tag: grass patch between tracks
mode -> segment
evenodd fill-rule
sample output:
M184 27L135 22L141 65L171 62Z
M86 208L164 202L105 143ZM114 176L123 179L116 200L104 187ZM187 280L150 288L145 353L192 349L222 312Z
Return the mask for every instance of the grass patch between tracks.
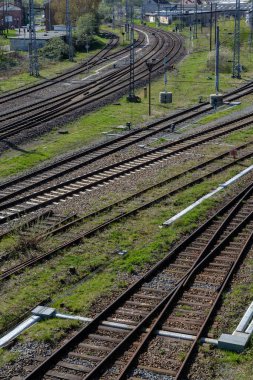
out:
M6 364L10 364L16 360L18 356L18 353L8 351L0 348L0 367L1 367Z
M60 254L36 268L31 268L21 275L14 278L3 284L0 295L2 300L0 323L1 331L12 320L26 310L47 296L53 297L52 305L64 312L78 314L87 315L89 308L98 296L110 291L117 291L118 287L123 288L127 283L127 273L134 274L146 269L148 265L155 262L163 257L173 245L178 238L189 232L196 227L200 220L204 220L209 211L224 195L208 200L169 228L159 229L158 226L166 219L170 217L183 208L200 197L223 181L240 171L241 167L237 166L223 174L191 188L160 204L142 212L123 223L119 223L95 237L86 240L80 245ZM27 339L50 340L48 330L53 332L56 327L63 330L59 333L59 339L67 332L71 325L64 321L53 320L43 322L39 329L35 326L26 332ZM119 247L127 250L128 254L122 258L112 253ZM99 265L107 265L103 273L91 275ZM77 268L77 274L70 275L69 266ZM92 276L90 280L85 276ZM106 301L105 294L102 298Z

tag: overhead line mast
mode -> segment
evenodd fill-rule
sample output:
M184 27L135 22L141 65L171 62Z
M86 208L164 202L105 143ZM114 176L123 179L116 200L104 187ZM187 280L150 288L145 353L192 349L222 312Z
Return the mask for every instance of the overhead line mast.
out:
M36 34L35 25L34 8L34 4L33 0L29 0L29 48L28 46L29 52L29 71L31 76L35 76L38 77L39 75L38 53L37 49Z
M232 73L232 77L240 79L241 77L240 55L240 0L236 0L236 11L235 15L234 34L234 45L233 62Z
M130 102L139 102L140 98L139 97L135 95L135 50L134 46L135 42L134 35L134 9L132 4L131 3L129 8L130 18L130 43L131 43L130 48L130 52L129 73L129 93L126 99Z
M70 12L70 4L69 0L66 0L66 39L68 44L69 50L69 60L72 61L73 61L73 49L72 32L72 26Z

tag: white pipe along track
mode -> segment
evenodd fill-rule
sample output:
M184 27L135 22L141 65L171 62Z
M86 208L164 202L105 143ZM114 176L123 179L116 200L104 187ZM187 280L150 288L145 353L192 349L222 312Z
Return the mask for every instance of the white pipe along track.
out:
M0 348L6 346L23 332L30 327L41 320L56 317L64 319L74 320L78 320L84 322L91 322L94 320L92 318L70 315L59 313L54 309L41 306L39 306L32 311L33 315L23 322L17 326L10 332L8 333L0 339ZM170 337L192 341L196 340L196 336L186 334L160 330L155 330L154 334L166 337ZM101 324L108 327L117 328L131 331L134 327L127 324L106 321L102 321ZM218 343L217 339L212 339L203 337L200 340L201 343L207 343L217 345ZM150 329L144 329L143 332L148 332Z
M253 170L253 164L238 174L219 186L214 190L200 198L196 201L180 212L164 222L162 226L168 226L192 210L199 205L205 200L212 197L213 196L217 193L224 189L238 180L243 176L247 174L251 171Z

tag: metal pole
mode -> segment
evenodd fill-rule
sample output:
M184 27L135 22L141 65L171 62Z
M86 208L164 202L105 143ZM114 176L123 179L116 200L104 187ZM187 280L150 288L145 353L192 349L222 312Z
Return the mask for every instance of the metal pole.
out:
M34 9L34 5L33 0L29 0L29 69L30 75L32 75L38 77L39 75L38 55L37 48L36 35L35 26Z
M250 51L252 50L253 34L253 0L252 0L251 5L251 19L249 20L250 22L250 29L251 27L250 33L250 37L249 41Z
M201 35L203 32L203 4L201 4L201 18L200 16L201 24Z
M185 22L185 11L184 4L184 0L182 0L182 18L183 16L182 23L182 30L184 28Z
M114 0L112 2L112 28L114 31L115 27L115 7Z
M197 8L197 0L195 0L195 15L194 30L193 37L197 39L197 25L198 21Z
M232 77L240 79L241 77L241 73L240 75L241 70L240 65L240 0L236 0L236 12L235 16L234 33L234 49L233 60Z
M168 83L167 71L168 57L165 57L164 60L164 79L165 89L165 93L167 93L167 81Z
M129 31L129 4L128 0L126 0L125 6L126 20L125 29L126 35L126 39L128 42L130 38Z
M66 36L69 48L69 60L72 61L73 61L73 51L72 34L72 27L70 13L70 4L69 0L66 0Z
M216 35L217 21L217 3L215 3L214 19L214 23L215 35L215 45L216 43Z
M180 7L181 7L180 16L180 29L182 32L183 28L183 0L181 0Z
M49 0L48 5L48 29L51 30L51 0Z
M9 5L8 0L6 0L6 19L7 17L6 22L6 35L8 35L9 27L9 20L8 7Z
M211 3L210 16L210 47L209 49L211 52L212 48L212 26L213 10L213 3Z
M134 73L135 63L135 57L134 42L135 44L134 37L134 20L133 9L133 5L131 5L130 10L130 25L131 23L130 32L130 39L131 43L130 48L130 67L129 65L130 73L129 91L128 100L132 102L133 102L136 100L135 93L135 77Z
M149 116L151 116L151 74L152 70L156 64L157 59L153 59L150 61L146 61L146 64L148 68L149 74Z
M151 116L151 69L149 72L149 116Z
M219 28L217 25L216 32L216 49L215 66L215 90L217 96L219 92L219 48L220 44L219 37Z
M160 0L158 0L157 4L158 6L158 21L157 24L159 28L160 25Z
M6 28L5 15L5 0L3 2L3 33L6 32Z

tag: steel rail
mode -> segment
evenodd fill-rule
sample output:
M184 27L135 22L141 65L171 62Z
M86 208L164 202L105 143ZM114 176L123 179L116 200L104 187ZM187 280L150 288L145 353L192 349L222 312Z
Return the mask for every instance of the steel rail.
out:
M22 200L18 199L7 202L0 205L0 211L5 212L9 210L6 216L2 215L0 223L4 223L7 221L24 214L38 209L51 203L78 193L85 189L89 189L97 185L122 176L140 168L144 168L152 163L158 162L170 156L196 146L212 139L219 137L236 130L243 128L253 121L249 121L232 127L230 126L226 129L219 128L217 133L213 134L211 129L200 135L200 139L196 139L199 133L194 136L193 141L184 146L180 146L171 151L166 150L167 145L163 146L142 154L133 158L129 158L122 161L92 172L92 175L88 173L66 181L60 185L54 185L50 187L22 197ZM93 180L89 183L82 184L77 188L70 189L68 185L76 183L103 173L107 173L105 177ZM63 194L58 195L51 192L60 189L64 190ZM19 203L20 210L10 210L13 206L17 206ZM25 204L25 202L29 201L33 199L33 205ZM42 200L38 197L45 195L47 199ZM115 172L109 172L117 167L119 171ZM145 161L141 160L144 156L148 158ZM124 165L132 162L131 166L126 166ZM53 196L49 197L50 191ZM154 152L159 154L154 156Z
M162 146L145 153L147 155L153 152L159 151L169 147L173 147L184 142L189 141L190 138L194 139L195 138L211 131L214 131L223 127L230 124L242 121L249 118L253 116L253 113L249 113L251 114L244 115L231 121L227 121L210 128L207 128L197 133L193 133L189 136L178 140L174 142L170 142ZM150 131L149 130L147 134L143 135L143 129L141 132L141 136L132 140L132 134L130 134L130 138L128 142L124 143L124 145L117 146L109 151L110 154L114 153L121 149L129 146L135 143L140 141L144 138L150 137L154 134L162 131L169 127L165 125L156 130ZM9 181L7 181L0 185L0 190L1 190L13 183L15 184L18 180L22 180L32 177L36 174L40 174L46 169L50 168L54 169L59 164L58 163L50 165L35 172L30 173ZM93 157L89 160L85 161L85 164L91 163L108 155L108 150L98 156ZM79 158L83 155L88 153L92 153L97 151L97 146L74 156L74 158ZM113 145L114 141L107 144L103 144L102 148L105 148L109 145ZM67 158L60 161L61 164L68 163L68 158ZM63 173L65 174L72 170L72 168L67 168L69 169L65 169ZM76 169L81 167L84 163L79 164L75 165ZM142 159L143 155L138 155L134 157L136 158L141 157ZM59 177L61 173L57 173L56 176ZM115 141L117 143L121 141L121 139ZM49 178L47 175L46 181L48 182ZM43 180L38 182L42 185ZM55 178L54 174L51 178ZM93 172L96 174L96 171ZM28 189L26 186L26 190ZM73 157L70 158L73 159Z
M252 243L253 235L253 231L249 236L237 258L234 262L221 287L213 305L200 330L192 346L183 362L177 375L175 380L182 380L184 375L186 372L190 363L189 363L197 348L198 343L201 337L207 331L210 324L210 321L213 317L216 312L218 307L221 300L222 295L229 282L237 270L241 261L248 251Z
M120 351L125 349L128 344L136 340L136 335L142 331L145 327L147 328L148 317L152 318L156 312L162 308L165 305L163 310L150 329L151 331L147 334L147 338L150 338L154 332L155 328L157 328L159 323L161 324L161 319L164 318L164 314L175 304L183 290L191 284L192 279L198 271L203 269L207 263L215 254L219 250L224 247L224 242L226 239L226 242L231 240L242 226L244 226L247 221L252 219L253 215L252 211L250 215L245 218L242 223L233 230L216 248L203 258L203 253L201 252L196 261L192 266L163 300L136 328L129 333L126 340L124 340L111 352L93 369L83 378L86 380L93 380L95 379L104 372L108 365L111 367L112 361L116 359L121 352ZM118 376L117 380L124 380L128 371L128 364L127 366L127 371L123 370L123 375ZM198 343L197 342L201 336L203 328L202 328L197 337L194 343ZM144 345L148 344L146 338L144 341ZM222 293L218 293L217 298L218 300L221 294ZM178 375L175 380L179 380ZM221 227L224 228L224 222ZM209 319L204 322L206 324ZM141 343L141 348L144 348ZM215 301L215 306L217 301Z
M92 89L95 85L95 87L100 84L108 83L108 80L110 80L117 75L117 79L122 72L127 72L127 67L123 68L113 72L105 73L100 79L94 78L90 83L81 82L78 88L71 89L66 91L62 94L58 94L42 100L33 104L32 107L35 107L37 110L36 106L46 104L51 101L51 104L54 100L56 101L64 96L69 96L70 101L73 95L77 96L83 93L84 91ZM7 111L7 113L0 115L3 122L5 116L8 120L8 116L11 116L11 112L18 113L16 112L21 111L20 113L21 117L24 113L23 106L13 111ZM159 39L160 35L154 40L154 46L151 46L151 50L149 50L146 54L151 53L153 49L157 48L158 44L161 43L161 39ZM141 37L135 45L138 46L142 44L145 39L144 33L141 40ZM30 104L28 108L29 110L31 105ZM13 115L16 117L18 116ZM140 60L137 61L140 62Z
M119 37L110 33L111 39L109 43L102 49L91 57L85 60L80 64L76 67L54 77L47 79L41 83L36 84L25 88L14 90L0 96L0 104L3 104L8 101L15 100L21 96L25 96L36 91L46 88L59 82L64 79L74 76L82 72L87 69L87 63L89 68L91 63L94 65L101 64L100 59L110 59L115 57L121 54L129 49L129 46L123 48L116 52L112 53L108 56L107 55L111 50L117 46L119 39Z
M176 195L177 193L197 184L219 173L223 170L225 170L245 159L252 157L252 153L249 153L239 159L224 165L202 176L176 188L160 196L155 199L142 204L127 212L120 212L120 214L111 218L87 231L80 234L69 241L61 244L48 252L27 260L8 269L1 274L0 275L0 281L10 278L12 275L17 274L28 267L32 266L52 257L65 249L77 244L85 238L89 238L109 227L113 224L133 215L165 200L169 197ZM79 223L96 216L109 210L113 207L117 206L123 202L129 201L154 187L163 185L160 183L151 187L113 204L96 211L74 221L69 223L62 227L52 232L53 233L61 232ZM168 182L179 178L189 172L187 171L161 182ZM194 169L199 169L205 165L201 164ZM205 163L213 162L215 160L211 159Z
M63 104L57 109L55 107L50 106L48 111L45 109L43 113L39 112L38 116L33 115L29 116L22 122L22 120L18 120L13 123L9 125L5 124L2 128L1 139L8 137L22 130L36 126L39 123L47 121L54 119L71 112L84 106L99 100L103 97L115 94L115 91L123 90L128 82L129 71L128 69L124 69L126 75L122 77L122 70L120 70L118 74L112 74L110 78L110 88L108 88L108 84L107 82L102 86L93 92L92 93L88 92L87 95L87 100L85 96L81 98L77 96L69 95L72 100L69 105ZM147 74L147 70L146 66L140 73L136 73L136 81L143 79ZM154 56L156 53L153 49L148 55ZM144 62L140 62L139 66L144 66ZM135 66L137 71L137 63ZM98 87L98 83L94 86ZM121 79L119 84L118 79ZM162 63L160 63L160 64L162 68Z
M76 97L81 94L83 94L83 90L79 91L81 90L75 90L73 91L78 91L74 97L74 93L73 96L69 99L72 99ZM248 85L245 85L245 87L248 86L250 86L250 84L246 84ZM50 98L49 100L46 100L46 102L50 102ZM39 102L35 104L39 104L42 102ZM39 109L39 106L35 107ZM22 114L25 114L25 112L22 112ZM41 101L44 102L44 101L45 100ZM81 100L82 102L84 101L82 100ZM69 95L64 95L67 96ZM62 104L64 103L59 103ZM51 108L53 109L52 106Z
M131 139L128 143L119 146L109 152L102 153L100 156L94 157L85 164L92 162L114 152L123 147L126 147L135 143L142 140L142 139L160 132L169 128L167 124L161 127L156 130L149 132L143 136L143 132L158 126L166 122L171 121L178 124L180 122L186 121L190 118L203 113L203 109L197 113L194 112L202 105L199 105L192 107L188 110L181 111L175 115L166 118L159 121L154 122L143 128L140 128L132 131L127 134L112 140L112 141L102 143L97 146L85 150L80 152L75 153L67 158L64 158L52 164L50 164L45 167L24 175L19 176L13 179L6 181L0 185L0 190L8 186L19 182L29 178L32 176L37 175L49 170L56 168L60 165L64 165L64 164L92 153L111 146L127 139ZM66 169L62 172L62 176L63 175L70 172L82 166L84 163L79 164L81 165L74 165ZM178 120L177 118L190 112L192 112L192 114ZM138 135L136 134L141 134L136 140L132 139L132 136ZM56 175L51 176L51 180L52 179L61 175L61 173L57 173ZM39 182L41 184L48 180L47 178ZM231 92L235 94L235 91Z
M242 196L244 196L248 192L252 193L253 188L252 184L243 191L242 195L230 202L215 215L195 231L172 251L162 260L158 263L145 275L131 286L120 296L105 309L91 322L87 326L83 328L75 335L63 346L54 353L27 376L26 375L25 380L40 379L47 371L50 368L54 365L65 355L86 337L90 333L99 326L100 322L104 320L120 306L127 299L133 294L147 281L166 265L168 264L173 256L193 240L206 228L207 228L216 217L227 211L236 201L240 202ZM116 348L103 360L103 366L111 363L112 357L117 357L120 348L125 347L125 344L129 342L132 337L136 335L149 319L148 315L144 320L143 324L139 323L134 331L129 333L124 341L118 344ZM96 376L101 373L101 364L100 364L84 378L86 379L95 378L92 376ZM172 295L173 298L173 291L164 300L164 302L160 302L158 308L153 309L152 316L163 306L165 302L169 300ZM174 292L176 291L186 277L184 275L179 282L177 287L174 288Z
M253 189L251 187L243 196L240 200L229 213L225 219L216 231L205 247L201 252L198 258L189 270L185 273L184 277L178 287L175 288L173 292L173 297L171 297L166 305L149 329L145 336L132 356L117 378L117 380L122 380L126 379L129 372L137 362L141 353L143 352L154 335L155 330L158 330L162 323L166 315L173 308L173 304L177 302L180 294L189 284L192 279L196 274L219 250L223 248L226 243L229 242L234 235L248 220L252 218L253 214L251 211L251 217L247 216L240 225L237 225L222 242L213 249L218 240L227 227L231 222L234 217L248 197L252 195ZM195 346L203 334L203 327L201 327L192 347L182 365L176 377L179 380L181 377L181 373L189 359ZM216 306L217 300L216 300L212 307L211 311L203 324L205 326L210 320L210 316ZM225 281L229 278L233 266L226 276ZM218 300L224 288L222 285L221 290L217 296Z
M3 121L9 120L13 118L17 118L19 116L26 115L28 108L30 113L33 110L40 110L42 105L53 104L53 100L55 104L60 101L66 99L72 100L71 95L73 95L73 98L79 95L84 93L84 89L87 93L90 88L92 88L98 82L96 78L90 83L85 83L80 87L70 90L66 91L62 94L59 94L50 98L47 98L34 103L24 110L24 107L17 108L13 110L5 112L0 114L0 121L5 122ZM135 43L136 47L142 44L145 38L144 36L143 39L140 39ZM108 74L101 80L101 84L106 78L110 78L113 74ZM114 53L112 57L109 58L115 58L115 56L123 54L122 52L120 53ZM95 67L93 64L93 68L100 65L95 63ZM56 83L60 83L62 79L56 82ZM18 115L15 114L18 113Z
M56 229L55 229L48 233L40 235L41 239L43 239L50 235L52 235L63 231L86 220L99 215L102 213L109 211L113 208L119 206L144 194L149 191L162 186L170 182L180 178L187 174L197 170L203 168L219 159L221 159L230 156L231 151L229 151L203 162L175 175L148 187L131 195L111 204L91 213L77 219ZM253 153L249 153L223 166L186 184L187 187L198 183L195 181L202 181L208 178L212 175L216 174L248 158L251 158ZM244 148L252 144L253 142L250 142L236 147L236 150L239 151ZM143 207L150 207L150 202L141 205ZM174 190L166 194L168 196L175 194ZM5 235L0 235L0 240L4 236L11 232L7 232L3 234ZM156 199L157 203L161 201L161 197ZM176 191L180 190L178 188Z
M96 211L86 215L78 218L60 227L54 229L47 233L40 235L40 239L43 239L50 235L52 235L63 231L88 219L99 215L105 212L109 211L114 207L122 205L125 203L142 195L149 191L162 186L187 174L197 170L203 168L217 160L230 156L230 150L226 152L205 161L197 165L195 165L171 177L169 177L163 180L145 188L143 190L135 192L135 193L109 205L102 208ZM53 212L50 210L45 212L38 216L36 216L27 222L17 228L25 229L37 223L35 222L47 216ZM253 142L250 142L237 146L236 149L239 153L243 149L250 146ZM16 227L1 234L0 235L0 239L6 236L15 231ZM239 159L234 160L233 163L235 164L245 159L246 157L245 155ZM201 176L200 180L205 178L205 176Z

